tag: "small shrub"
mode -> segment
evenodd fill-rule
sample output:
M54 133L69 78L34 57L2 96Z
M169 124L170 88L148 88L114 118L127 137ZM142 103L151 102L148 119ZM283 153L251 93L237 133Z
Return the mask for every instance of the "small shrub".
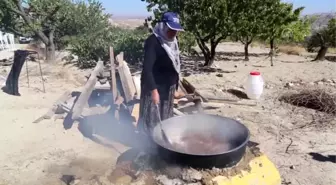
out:
M141 61L143 57L143 44L145 39L149 35L141 30L130 30L114 27L110 27L103 30L93 33L83 35L72 39L70 52L78 57L78 66L82 68L90 68L95 66L98 59L105 61L109 61L109 48L111 45L114 49L115 54L122 52L124 52L124 57L127 62L131 64L134 64Z
M305 49L303 47L296 45L282 45L278 47L278 51L282 53L284 53L290 55L299 55L304 52L305 52Z
M336 115L336 98L335 94L331 94L322 89L306 90L308 89L295 93L288 93L283 95L278 99L281 101L300 107L304 107L317 110L323 112L333 115Z

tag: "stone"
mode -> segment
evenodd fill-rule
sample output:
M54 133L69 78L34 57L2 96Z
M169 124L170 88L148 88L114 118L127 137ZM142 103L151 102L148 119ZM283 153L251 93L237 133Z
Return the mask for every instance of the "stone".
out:
M223 77L223 74L219 73L220 74L216 74L217 77Z
M132 181L133 180L131 176L127 175L123 175L125 176L120 177L115 181L116 183L117 184L130 185Z
M325 82L329 83L333 83L334 82L330 79L329 79Z
M328 79L324 78L320 81L325 82L327 82L327 80Z
M193 169L189 169L185 170L182 174L182 179L187 182L196 182L201 180L203 176L202 177L202 173Z
M289 88L294 86L294 83L290 82L287 82L285 85L286 88Z
M235 65L233 66L236 68L239 66Z
M81 182L79 181L81 180L77 179L73 181L69 184L72 185L77 185Z
M321 81L317 82L317 85L323 85L325 84Z
M178 179L169 179L167 176L163 175L158 175L160 176L156 177L156 180L163 185L183 185L185 184L182 180Z

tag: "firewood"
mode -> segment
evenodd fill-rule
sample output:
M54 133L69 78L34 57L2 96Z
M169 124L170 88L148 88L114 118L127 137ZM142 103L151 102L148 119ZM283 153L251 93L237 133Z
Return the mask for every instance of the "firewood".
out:
M125 102L127 103L133 100L135 95L136 91L131 74L130 70L127 64L124 60L123 57L123 53L121 52L116 58L116 59L119 64L118 72L119 74L121 85L124 93Z
M112 104L114 104L116 100L117 96L117 90L116 73L116 69L114 55L113 47L110 47L110 54L111 70L111 88L112 92L113 100Z
M174 114L179 115L177 116L181 116L186 115L184 113L175 108L173 110Z
M193 94L198 96L201 97L203 102L207 102L208 100L198 92L194 86L188 81L184 78L183 77L182 84L188 94Z
M75 120L79 118L85 106L86 105L91 94L97 81L97 76L103 71L103 67L104 67L103 61L98 61L96 66L92 73L91 74L89 79L85 85L73 109L72 119Z
M47 113L43 115L34 121L33 123L38 123L43 120L46 119L51 119L57 110L60 105L62 104L70 97L71 93L70 91L66 91L63 95L59 97L53 105L47 112Z

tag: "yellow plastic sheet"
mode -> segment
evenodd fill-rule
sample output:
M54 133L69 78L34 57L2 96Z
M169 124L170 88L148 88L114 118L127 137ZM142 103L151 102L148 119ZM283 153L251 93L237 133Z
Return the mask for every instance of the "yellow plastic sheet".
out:
M281 178L279 173L275 165L264 155L261 156L256 158L252 160L249 164L251 168L252 169L248 172L249 171L244 171L239 175L234 176L230 178L222 176L218 176L213 179L211 179L219 185L280 185L281 183Z

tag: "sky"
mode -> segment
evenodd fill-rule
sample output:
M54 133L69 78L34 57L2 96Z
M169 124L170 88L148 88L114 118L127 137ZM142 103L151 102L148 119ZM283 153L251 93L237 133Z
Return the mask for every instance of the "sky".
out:
M100 0L103 4L105 8L107 13L111 13L116 16L144 16L149 15L149 14L146 9L146 3L141 1L142 0ZM284 0L285 2L289 2L294 4L294 7L298 7L303 6L305 7L303 14L323 13L327 12L327 13L336 11L336 1L334 0Z

